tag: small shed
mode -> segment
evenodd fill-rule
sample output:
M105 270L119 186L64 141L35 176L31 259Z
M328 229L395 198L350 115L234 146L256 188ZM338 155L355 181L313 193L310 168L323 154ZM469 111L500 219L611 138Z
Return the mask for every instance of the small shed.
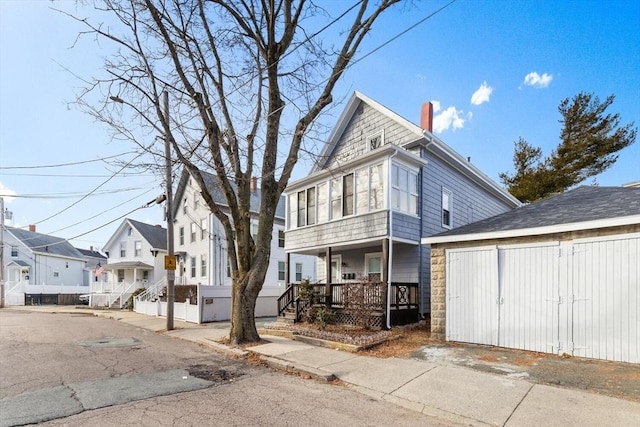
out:
M440 339L640 364L640 188L624 187L593 187L583 186L548 199L518 208L500 215L423 239L421 243L431 246L431 320L433 336Z

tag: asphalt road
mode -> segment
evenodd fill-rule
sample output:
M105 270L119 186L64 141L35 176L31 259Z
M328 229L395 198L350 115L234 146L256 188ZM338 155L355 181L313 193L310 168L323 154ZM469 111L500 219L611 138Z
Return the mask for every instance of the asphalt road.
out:
M398 406L373 399L339 385L330 385L285 374L240 360L230 359L205 347L138 328L113 320L77 314L56 314L0 310L0 426L40 423L44 425L87 426L135 425L264 426L365 426L384 425L405 426L450 424Z

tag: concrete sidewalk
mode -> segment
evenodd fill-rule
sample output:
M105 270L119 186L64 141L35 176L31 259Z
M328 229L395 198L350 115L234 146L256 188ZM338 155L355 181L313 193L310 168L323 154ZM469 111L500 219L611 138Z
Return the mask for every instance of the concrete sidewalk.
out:
M300 372L316 378L338 378L350 388L375 398L446 420L467 425L530 426L538 425L555 426L640 426L640 403L574 390L535 384L524 380L507 378L458 366L411 359L382 359L318 347L281 337L264 335L264 339L270 343L251 347L249 351L259 354L267 363L276 368ZM198 325L180 321L174 321L175 330L166 332L166 319L141 315L133 312L66 308L62 307L15 307L21 309L52 312L83 313L110 318L142 328L209 346L217 350L236 353L240 352L220 344L218 340L228 335L230 325L226 322Z

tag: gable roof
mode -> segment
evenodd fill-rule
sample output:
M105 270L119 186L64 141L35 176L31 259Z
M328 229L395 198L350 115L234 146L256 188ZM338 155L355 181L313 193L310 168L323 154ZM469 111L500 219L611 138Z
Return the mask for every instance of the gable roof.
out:
M27 230L6 226L6 230L32 251L39 254L74 258L84 260L84 256L64 238L56 237L36 232L32 232Z
M107 259L106 255L103 254L97 251L78 248L76 248L83 256L93 258L98 258L106 260Z
M167 229L159 225L152 225L130 219L127 219L127 222L141 234L142 236L154 249L167 250Z
M224 207L228 206L226 198L216 175L200 170L207 189L213 200L219 205ZM186 189L190 174L186 168L184 168L176 191L172 205L172 215L175 218ZM259 188L255 193L251 193L250 200L250 210L255 213L260 213L261 196L261 192ZM275 212L275 218L285 219L285 198L281 196ZM231 182L234 191L238 188Z
M406 149L421 145L428 151L441 159L491 193L500 198L506 203L514 207L522 205L519 201L485 174L478 168L430 132L404 118L391 110L359 92L355 91L349 101L331 133L310 174L313 174L325 169L343 134L360 104L364 103L386 117L404 127L415 135L415 139L402 145Z
M479 240L545 234L632 224L640 224L640 188L626 187L604 187L582 186L556 196L514 209L505 213L422 239L423 244Z

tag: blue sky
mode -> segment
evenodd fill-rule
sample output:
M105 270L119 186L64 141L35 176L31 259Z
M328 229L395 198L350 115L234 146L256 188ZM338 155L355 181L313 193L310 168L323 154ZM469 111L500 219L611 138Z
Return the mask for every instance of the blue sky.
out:
M413 122L418 124L422 102L431 101L440 108L435 114L436 135L498 182L498 173L512 169L513 142L522 137L548 154L558 144L561 127L557 108L561 100L583 91L596 93L602 100L611 93L617 97L610 111L620 113L623 123L640 122L640 3L635 1L554 1L460 0L349 69L334 93L335 100L345 100L356 89ZM38 231L70 239L108 223L112 223L72 241L77 247L102 246L121 222L118 218L155 198L162 190L153 176L115 176L93 195L77 201L109 178L115 169L95 159L131 152L133 146L121 141L111 141L107 129L70 105L81 85L66 69L84 77L98 74L106 47L88 43L72 48L79 27L64 16L50 10L50 1L9 1L0 1L0 194L5 195L5 204L14 214L14 225L23 227L36 222ZM364 54L449 2L423 0L410 9L393 11L379 21L361 50ZM617 185L640 180L640 141L621 152L619 160L611 169L597 177L599 185ZM162 209L155 207L135 211L127 216L151 223L163 223ZM72 11L75 3L61 0L56 6ZM293 176L300 179L308 168L302 163ZM76 162L92 162L62 167L32 168ZM334 109L334 118L341 112L342 105ZM121 159L130 160L133 154L122 154Z

